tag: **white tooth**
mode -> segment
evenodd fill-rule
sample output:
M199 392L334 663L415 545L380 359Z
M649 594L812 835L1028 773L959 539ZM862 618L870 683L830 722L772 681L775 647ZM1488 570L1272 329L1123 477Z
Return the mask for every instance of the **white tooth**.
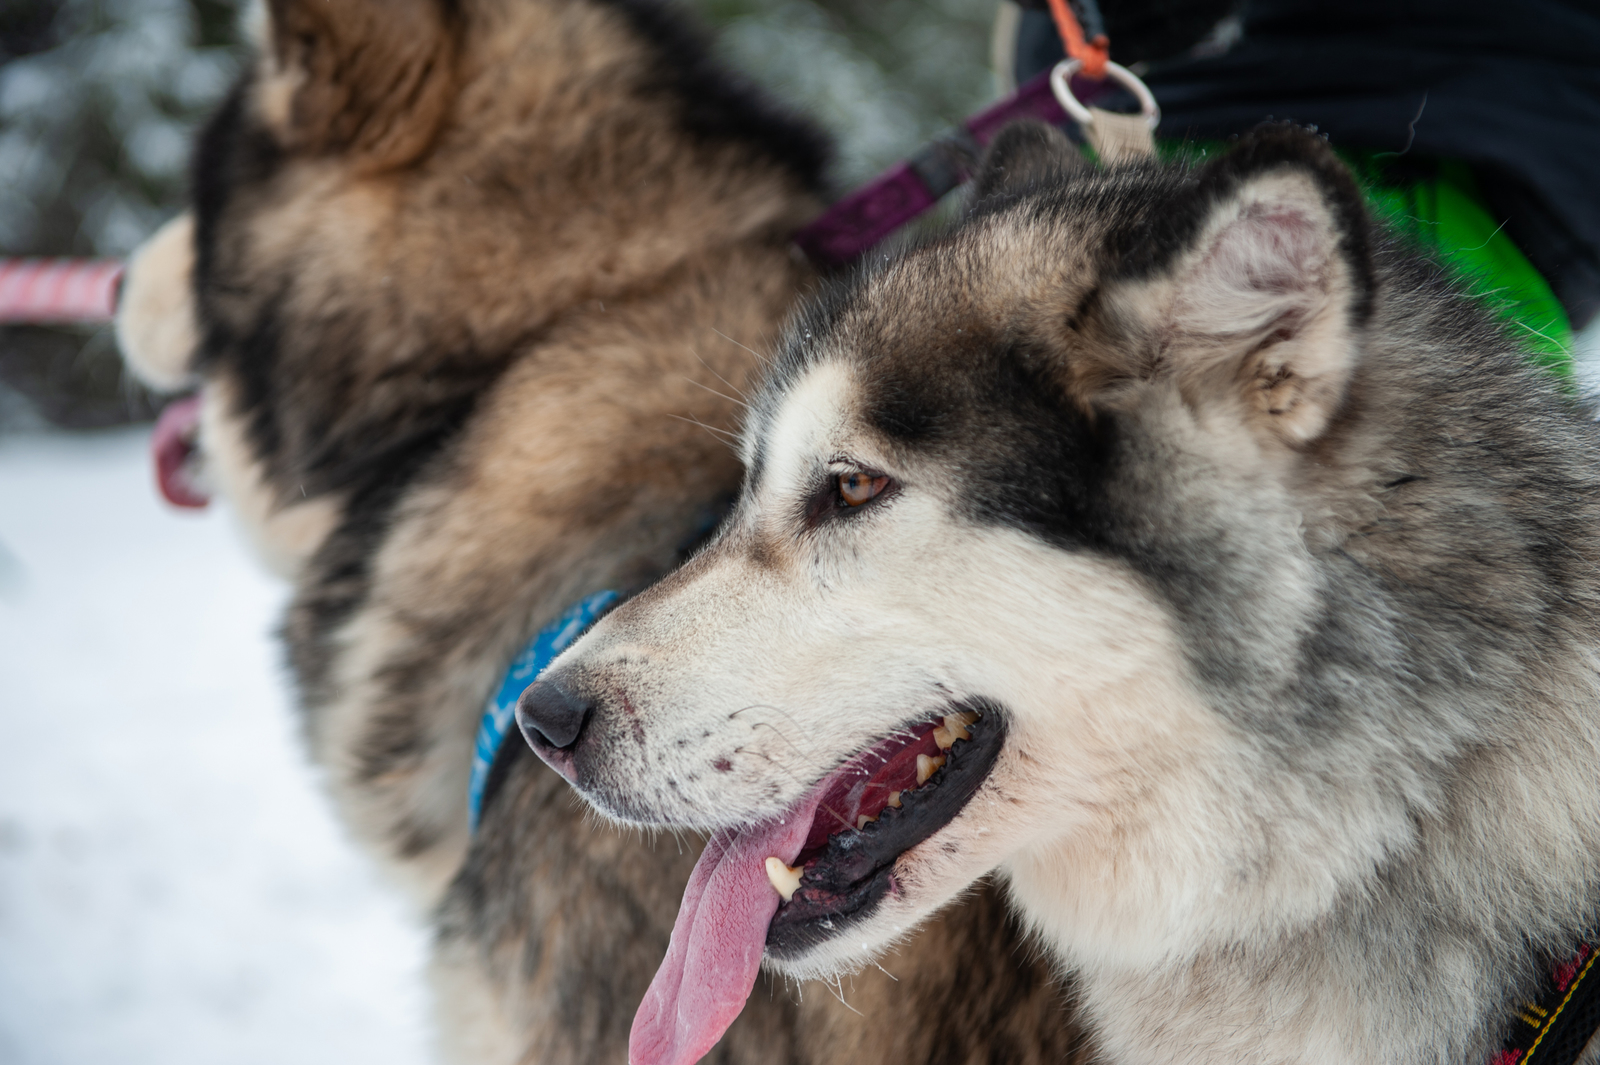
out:
M941 726L933 729L932 736L940 750L948 750L953 744L957 737L952 731L945 726ZM946 718L947 723L950 718Z
M896 809L901 808L901 796L902 792L897 790L890 793L887 804L888 806Z
M782 860L772 855L765 860L765 870L772 885L785 902L790 901L801 883L802 867L788 867Z
M858 816L857 827L858 831L862 830L868 824L874 822L877 818L862 814Z
M970 735L965 726L971 724L977 719L977 715L970 712L963 712L954 714L945 715L943 719L943 730L952 737L952 742L957 739L962 740L970 740Z
M943 766L946 760L944 756L931 757L919 754L917 758L917 782L919 786L927 781L939 768Z

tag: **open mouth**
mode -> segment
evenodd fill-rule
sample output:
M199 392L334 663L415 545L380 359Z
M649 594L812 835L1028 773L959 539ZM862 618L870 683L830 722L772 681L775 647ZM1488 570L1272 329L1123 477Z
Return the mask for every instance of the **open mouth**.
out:
M785 897L768 929L765 948L772 957L800 956L809 947L837 935L847 924L866 915L894 885L894 864L901 855L935 834L959 814L993 768L1004 742L1003 717L986 703L970 702L954 707L943 716L895 734L853 759L825 784L811 827L793 869L772 868L768 874Z
M939 831L959 814L994 766L1004 742L1004 718L991 703L967 702L881 741L826 778L783 817L713 834L690 876L665 957L641 1003L630 1034L629 1060L637 1065L690 1065L709 1051L740 1012L755 983L763 955L792 958L864 917L894 887L893 868L898 857Z

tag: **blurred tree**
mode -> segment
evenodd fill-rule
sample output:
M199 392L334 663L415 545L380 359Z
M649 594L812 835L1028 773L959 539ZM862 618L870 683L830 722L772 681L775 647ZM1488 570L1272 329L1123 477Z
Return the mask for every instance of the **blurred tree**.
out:
M0 0L0 255L122 256L176 210L183 197L190 132L225 92L238 66L235 6L225 0ZM0 328L0 385L13 391L0 405L0 429L29 421L23 395L36 413L58 425L90 428L150 416L150 399L124 375L109 328Z
M834 176L841 192L865 180L994 98L994 82L988 68L989 37L997 0L698 0L697 6L718 30L721 54L779 96L823 122L839 138L839 154Z

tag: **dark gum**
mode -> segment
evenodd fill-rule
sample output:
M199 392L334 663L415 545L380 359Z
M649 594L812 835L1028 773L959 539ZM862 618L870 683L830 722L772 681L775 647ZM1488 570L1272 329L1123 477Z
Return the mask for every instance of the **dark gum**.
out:
M981 719L966 727L971 739L958 741L949 749L946 763L923 784L902 794L902 807L885 809L878 819L857 830L842 830L830 836L821 853L806 863L801 883L790 900L782 904L769 927L765 945L770 956L777 958L795 957L835 936L870 913L893 886L893 866L902 854L931 837L956 817L985 781L1005 743L1005 720L993 703L976 700L954 706L947 712L977 711Z

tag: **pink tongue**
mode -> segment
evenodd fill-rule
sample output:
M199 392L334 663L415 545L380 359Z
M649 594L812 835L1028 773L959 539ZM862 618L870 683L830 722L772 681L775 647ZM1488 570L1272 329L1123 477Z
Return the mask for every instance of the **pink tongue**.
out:
M159 490L164 498L175 507L205 508L210 498L194 484L190 472L189 459L195 448L195 437L198 427L201 401L199 395L172 401L162 410L151 438L151 447Z
M718 833L706 847L692 873L673 930L668 951L641 1004L630 1032L629 1065L690 1065L709 1051L739 1014L756 981L768 928L781 900L766 875L765 860L771 855L791 864L802 850L821 794L817 793L789 813L783 823L772 823L735 834Z

